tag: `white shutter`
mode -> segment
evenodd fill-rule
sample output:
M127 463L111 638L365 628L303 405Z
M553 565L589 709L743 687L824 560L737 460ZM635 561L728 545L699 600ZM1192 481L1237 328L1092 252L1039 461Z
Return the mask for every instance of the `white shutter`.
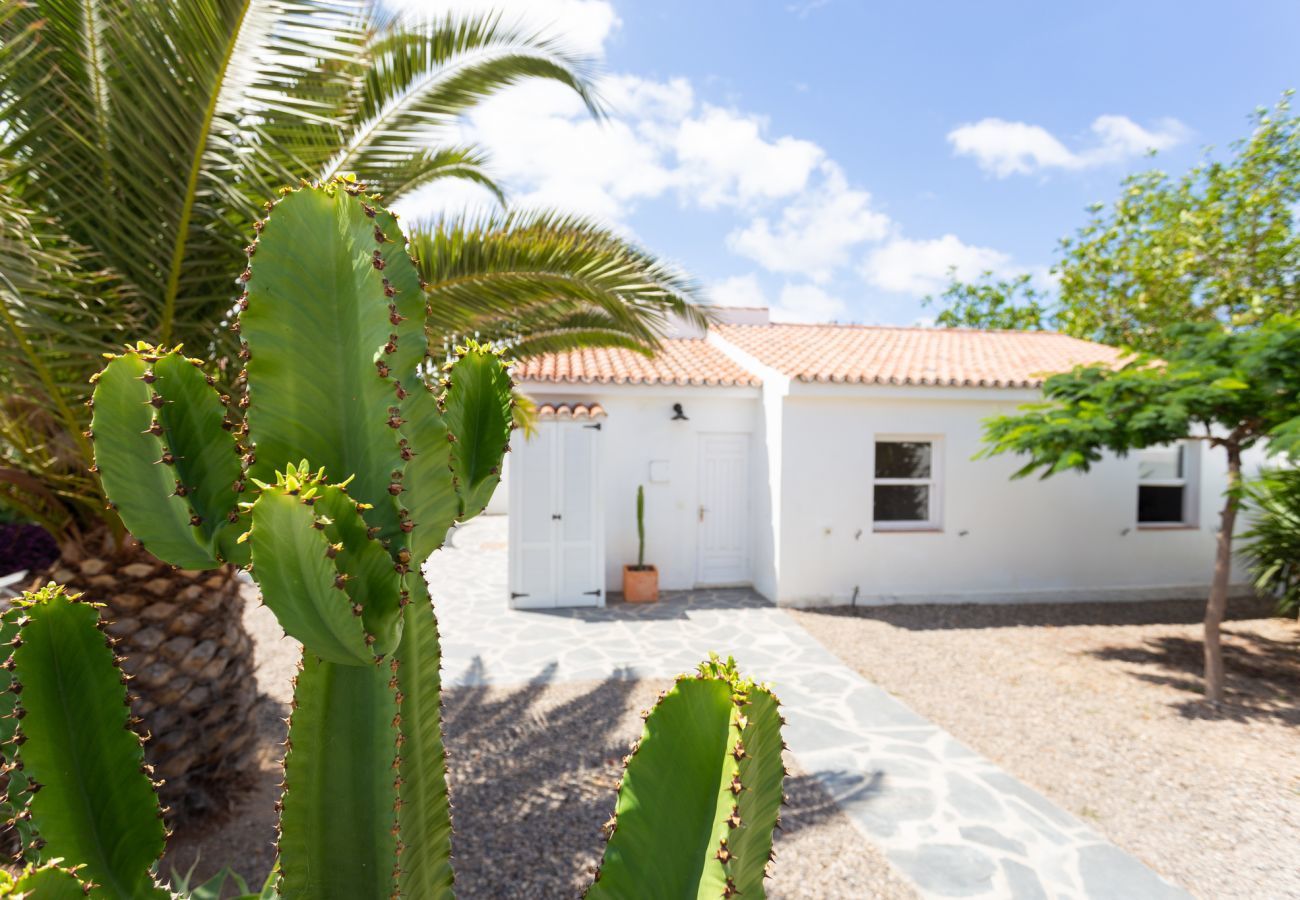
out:
M511 488L514 501L511 505L511 589L512 605L521 608L554 607L556 563L553 545L553 496L555 488L556 448L556 427L544 423L531 439L519 442L512 452L513 478Z
M510 488L510 578L511 604L518 608L549 608L559 606L601 606L604 600L603 533L599 493L598 429L575 422L541 422L535 437L514 447Z
M557 555L559 566L556 606L601 606L603 595L603 577L597 570L597 549L600 538L597 500L597 428L574 424L559 426L559 507L561 518L557 524Z

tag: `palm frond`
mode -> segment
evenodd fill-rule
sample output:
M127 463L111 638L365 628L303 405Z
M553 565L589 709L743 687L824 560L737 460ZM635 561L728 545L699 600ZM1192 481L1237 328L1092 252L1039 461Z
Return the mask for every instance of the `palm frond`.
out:
M11 0L0 7L0 500L69 537L79 527L114 522L90 473L85 402L101 354L135 338L177 344L214 363L218 377L233 375L235 340L226 328L245 247L264 202L283 184L348 170L393 197L440 178L463 178L500 194L482 150L449 142L448 126L485 97L522 80L539 78L566 86L598 113L588 62L551 40L501 24L493 15L417 20L386 14L373 0ZM440 221L414 240L430 287L432 337L484 334L524 355L596 343L646 350L654 348L675 316L702 322L688 279L601 226L552 212Z
M139 305L106 274L85 271L89 253L73 244L22 202L4 178L7 167L0 161L0 476L0 499L40 522L65 531L74 517L67 506L99 509L104 500L87 469L91 449L83 431L88 427L89 415L84 405L87 360L97 361L106 346L124 342L139 319Z
M617 345L653 351L677 318L705 327L708 316L694 303L696 288L685 275L599 223L549 210L477 216L454 216L411 229L410 242L429 296L429 327L432 333L455 335L478 334L522 346L525 335L582 331L605 344L618 337Z
M547 79L571 88L597 116L600 109L588 76L589 61L566 51L559 42L501 24L499 15L487 15L418 20L396 17L377 21L356 64L359 70L346 121L339 150L321 165L317 177L324 179L349 171L357 173L392 196L393 188L384 181L389 170L406 168L425 151L430 141L447 136L447 130L471 107L508 86L529 79Z
M422 151L405 160L396 160L386 171L384 182L384 192L391 196L399 196L431 182L444 179L458 179L475 183L489 191L503 207L506 202L505 193L489 173L487 153L475 147L446 147Z

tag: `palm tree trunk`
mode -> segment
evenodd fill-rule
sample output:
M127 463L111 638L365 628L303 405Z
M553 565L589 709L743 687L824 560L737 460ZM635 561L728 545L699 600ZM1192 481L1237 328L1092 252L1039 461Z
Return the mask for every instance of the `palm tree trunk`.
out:
M1216 705L1224 700L1224 670L1221 645L1220 626L1225 616L1231 567L1232 540L1239 503L1239 492L1241 472L1241 449L1233 443L1226 446L1228 457L1228 484L1217 537L1215 564L1204 624L1205 691L1207 700Z
M53 580L104 605L101 614L128 676L132 713L140 719L139 730L147 735L144 757L164 783L158 791L174 823L225 807L228 797L241 788L257 751L255 717L257 698L252 639L242 623L244 602L233 566L203 572L178 570L157 560L131 541L122 546L105 531L89 535L84 544L64 543L62 557L34 578L32 587Z

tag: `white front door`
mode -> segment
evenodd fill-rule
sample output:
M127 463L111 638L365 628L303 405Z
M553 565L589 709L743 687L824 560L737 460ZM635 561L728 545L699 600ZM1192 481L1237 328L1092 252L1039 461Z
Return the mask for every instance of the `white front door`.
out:
M519 608L543 608L603 605L603 535L599 505L598 427L571 422L542 422L535 437L518 444L512 453L511 502L510 592L512 605Z
M698 529L697 542L698 549L697 582L702 585L746 584L751 580L749 558L749 436L745 434L706 434L699 435Z

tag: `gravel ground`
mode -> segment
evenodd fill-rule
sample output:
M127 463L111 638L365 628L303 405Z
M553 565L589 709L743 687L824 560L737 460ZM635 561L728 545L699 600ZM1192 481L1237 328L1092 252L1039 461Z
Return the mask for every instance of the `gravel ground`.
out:
M795 612L796 620L849 665L1096 828L1106 836L1197 895L1206 898L1300 898L1300 869L1295 854L1300 842L1300 624L1267 616L1267 606L1248 602L1236 608L1224 631L1230 702L1215 711L1200 700L1200 601L1131 604L886 607Z
M457 894L464 899L578 897L598 861L603 846L600 828L612 810L622 757L642 729L639 711L650 705L666 682L609 680L605 681L452 690L444 697L456 828ZM172 839L163 872L184 871L198 859L196 874L203 876L228 863L252 882L262 879L272 863L280 747L283 737L289 679L297 659L297 648L282 638L272 615L251 603L248 623L258 644L258 679L264 695L259 725L264 739L259 769L226 816L181 830ZM768 895L775 898L913 898L914 892L836 808L825 791L790 758L789 801L776 846L776 864Z

